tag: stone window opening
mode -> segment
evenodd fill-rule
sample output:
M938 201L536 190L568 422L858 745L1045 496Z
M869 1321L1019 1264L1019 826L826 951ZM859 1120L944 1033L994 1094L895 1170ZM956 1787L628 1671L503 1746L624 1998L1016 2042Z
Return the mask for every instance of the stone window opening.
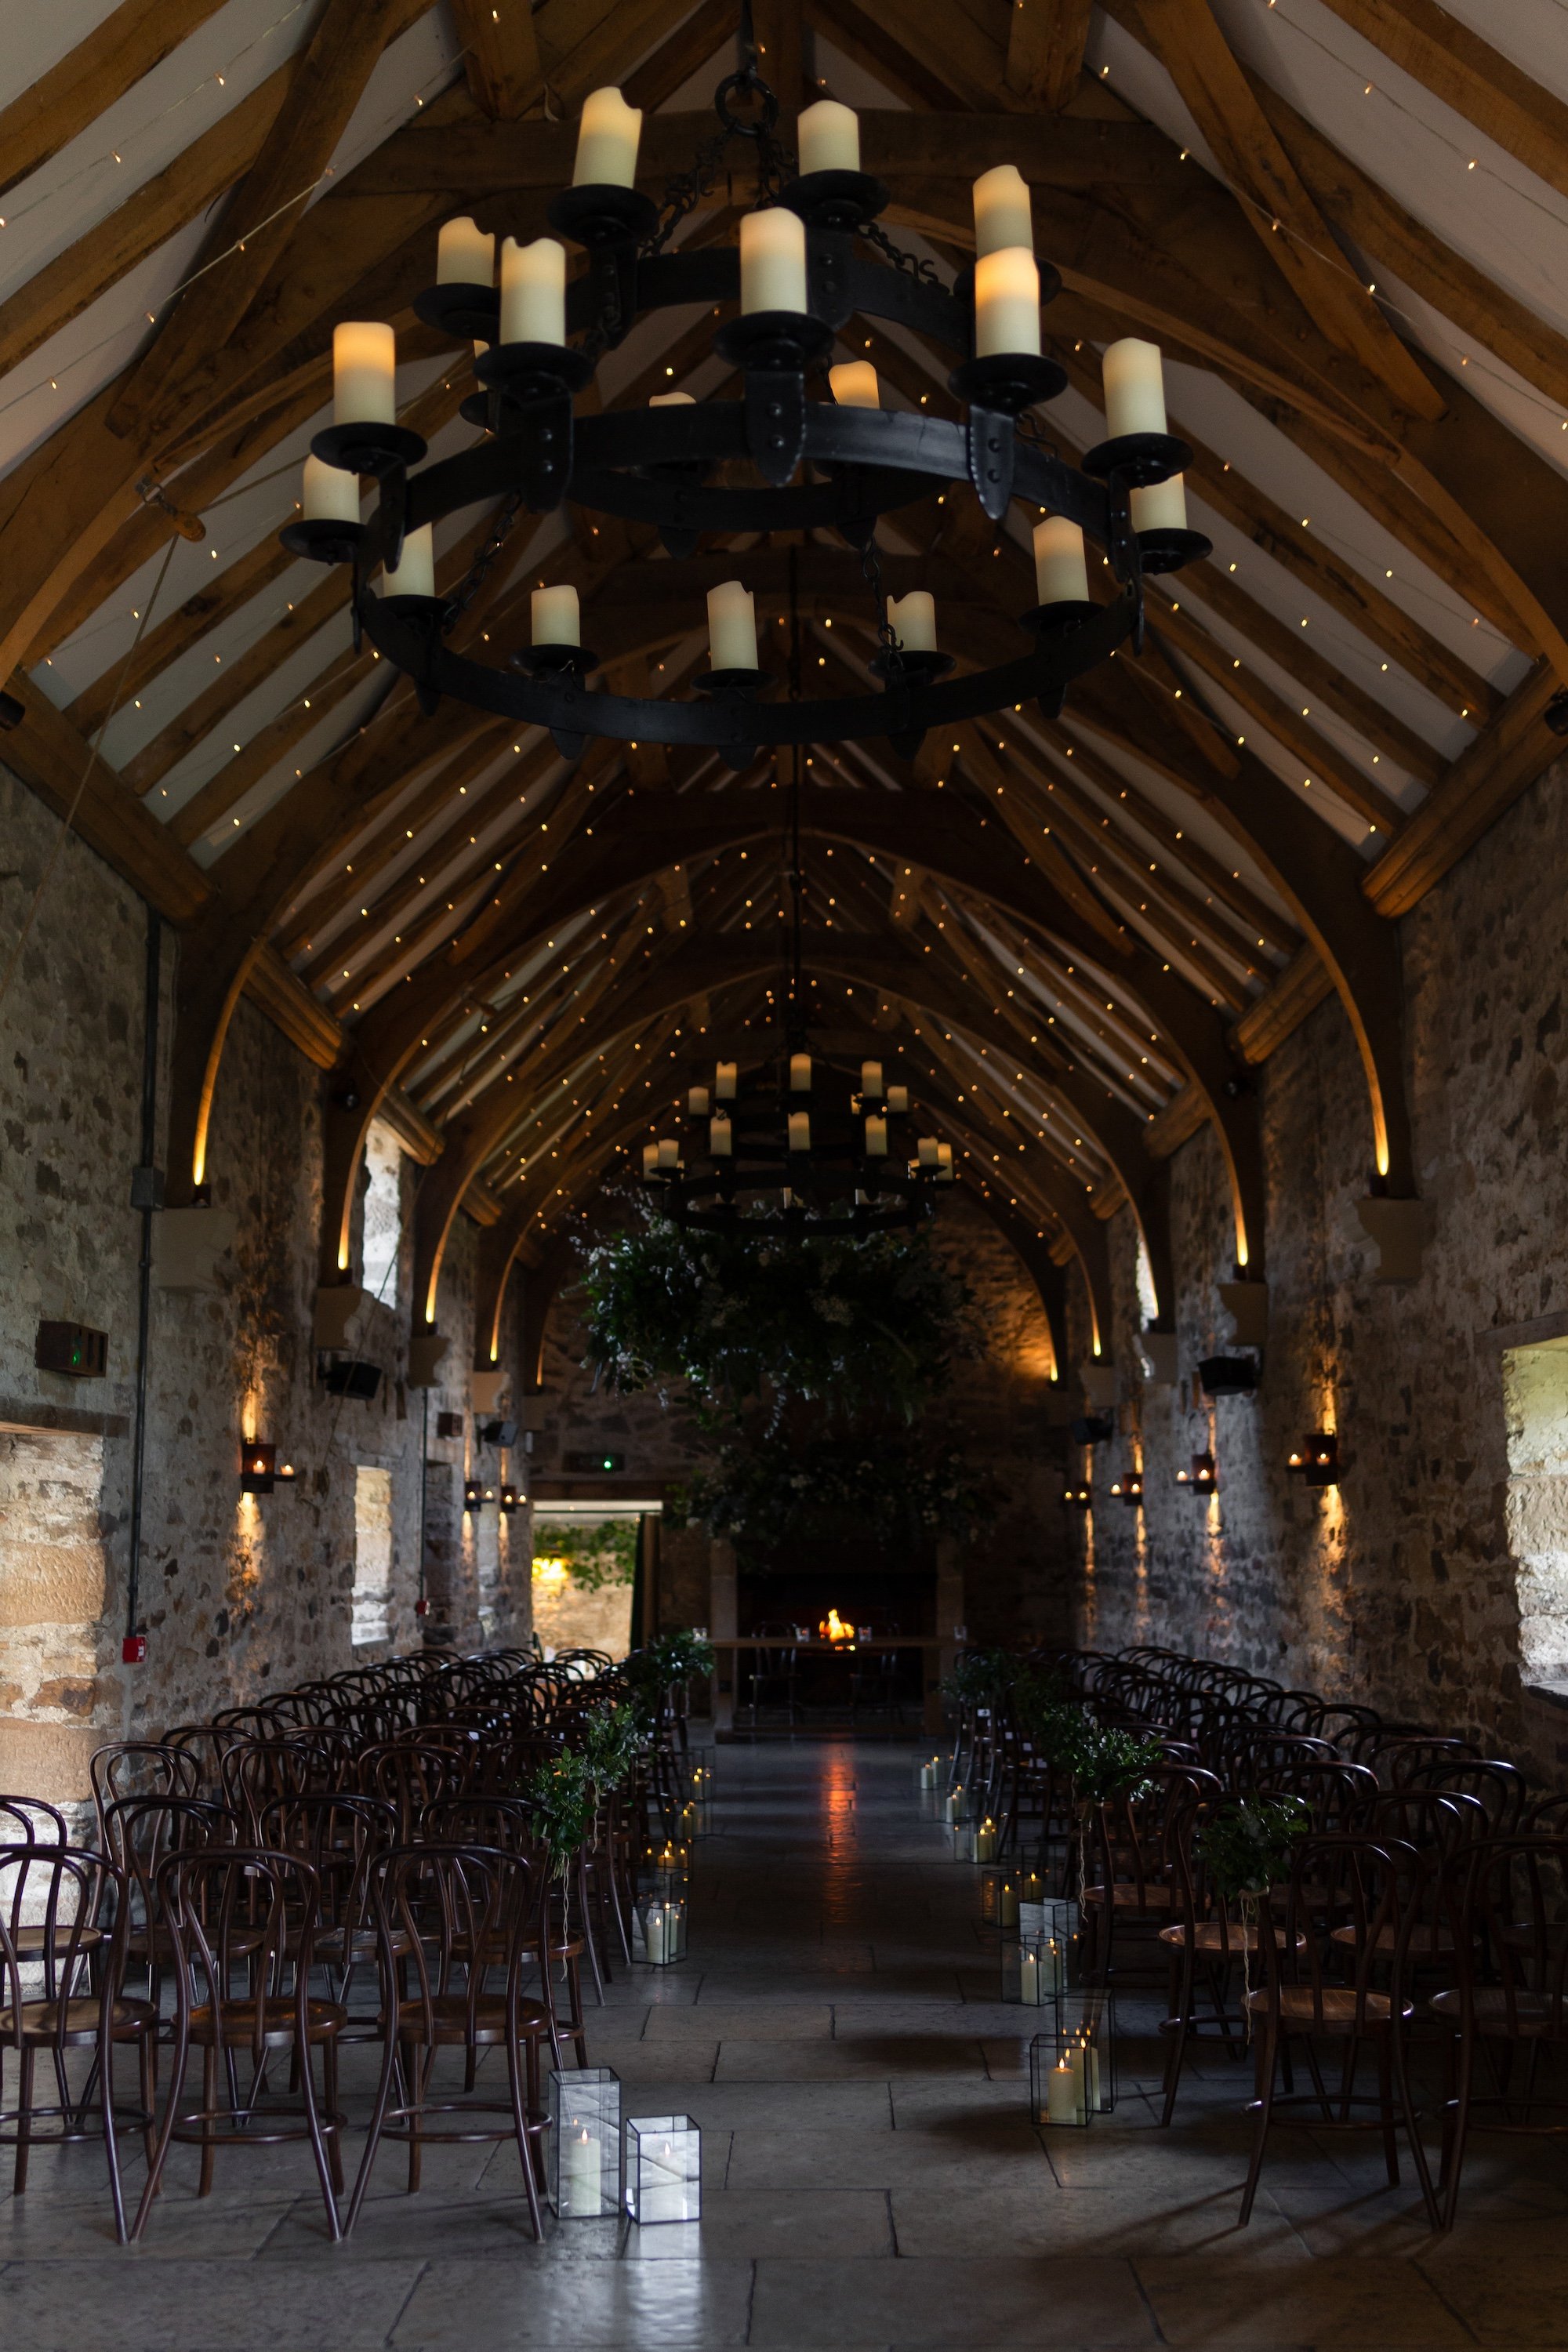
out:
M0 1428L0 1789L30 1793L65 1810L73 1836L81 1834L90 1816L88 1763L93 1749L110 1735L109 1685L101 1672L107 1646L108 1572L101 1529L103 1442L100 1436L9 1424Z
M402 1150L396 1137L385 1124L373 1121L366 1139L362 1257L362 1286L371 1296L395 1311L398 1302L398 1274L402 1240Z
M355 1533L352 1637L354 1646L387 1643L392 1637L393 1580L394 1558L392 1475L391 1469L362 1464L355 1468Z
M1509 1479L1506 1509L1508 1539L1515 1568L1521 1677L1525 1684L1568 1692L1568 1338L1504 1350L1502 1370Z

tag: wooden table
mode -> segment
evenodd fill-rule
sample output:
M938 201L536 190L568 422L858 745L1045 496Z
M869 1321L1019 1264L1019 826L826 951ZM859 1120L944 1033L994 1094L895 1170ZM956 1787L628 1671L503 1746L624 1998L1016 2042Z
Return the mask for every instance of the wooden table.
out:
M798 1641L784 1635L754 1635L748 1637L711 1637L716 1661L712 1682L712 1715L715 1732L733 1729L737 1662L741 1653L792 1649L802 1657L814 1655L855 1656L862 1647L868 1654L892 1650L921 1653L924 1731L939 1736L942 1728L941 1683L953 1663L959 1644L954 1637L900 1635L876 1637L865 1644L827 1642L816 1637Z

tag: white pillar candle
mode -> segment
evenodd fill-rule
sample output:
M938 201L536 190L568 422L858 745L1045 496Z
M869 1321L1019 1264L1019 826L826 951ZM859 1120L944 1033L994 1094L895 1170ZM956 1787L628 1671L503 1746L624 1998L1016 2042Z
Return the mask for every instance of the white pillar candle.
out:
M937 1149L937 1160L939 1180L952 1181L953 1174L953 1150L951 1142L939 1141Z
M1008 247L1033 251L1034 241L1028 187L1014 164L998 164L975 180L973 190L976 255L978 258Z
M666 406L695 404L695 397L688 393L678 391L668 392L649 396L648 405L653 406Z
M888 597L888 618L903 650L933 653L937 650L934 598L931 592L916 590L909 593L902 598Z
M303 465L302 509L304 519L358 523L361 519L359 479L354 472L325 463L312 455L307 455Z
M736 1098L738 1077L738 1063L721 1061L716 1065L715 1098L721 1101L732 1100Z
M574 2214L597 2214L602 2199L601 2145L585 2128L568 2132L562 2151L561 2184L563 2210Z
M643 111L627 105L618 87L604 87L590 93L584 105L572 184L631 187L635 180Z
M1040 1969L1038 1958L1033 1947L1026 1942L1020 1948L1020 2000L1024 2006L1040 2006Z
M883 1066L879 1061L863 1060L860 1074L860 1090L863 1097L877 1098L881 1097L883 1090Z
M797 120L797 143L801 175L829 170L860 172L859 122L854 110L839 102L826 99L801 111Z
M395 341L392 327L382 322L347 321L338 324L333 331L333 377L334 421L337 425L395 422Z
M536 646L581 646L580 604L577 587L568 583L536 588L531 595L531 643Z
M438 233L437 283L491 286L494 278L494 234L481 231L471 216L461 215L443 223Z
M805 226L800 216L782 206L742 215L740 232L742 312L779 311L804 314L806 310L806 261Z
M879 409L879 383L875 367L868 362L858 361L833 365L829 370L829 384L836 404L870 409Z
M689 1115L694 1118L708 1117L710 1108L710 1094L707 1087L694 1087L689 1089Z
M920 1165L934 1167L938 1164L938 1139L932 1136L923 1136L918 1139L918 1155Z
M888 1151L888 1130L886 1118L871 1114L865 1118L865 1149L867 1156L886 1156Z
M1009 1878L1004 1881L999 1894L999 1924L1004 1927L1016 1927L1017 1923L1018 1901L1016 1887Z
M679 1165L679 1147L676 1139L661 1138L658 1143L658 1164L660 1169L673 1169Z
M1142 433L1166 434L1167 428L1160 346L1134 336L1120 340L1106 347L1101 366L1108 434L1113 438Z
M791 1152L809 1150L811 1147L810 1117L807 1112L798 1111L788 1114L788 1149Z
M382 595L433 597L435 593L434 560L431 525L426 524L406 533L404 540L400 562L396 569L383 569Z
M645 1177L650 1175L656 1169L658 1163L658 1148L657 1142L651 1142L643 1146L643 1171Z
M1130 502L1131 524L1135 531L1160 530L1185 530L1188 527L1184 476L1176 475L1161 483L1131 488Z
M509 236L502 244L501 256L500 342L503 343L531 342L562 345L565 344L565 249L556 239L542 237L522 246Z
M994 1860L997 1839L996 1824L987 1816L976 1829L974 1859L978 1863L986 1863Z
M791 1092L809 1092L812 1085L812 1057L806 1053L791 1054L789 1066L789 1081Z
M719 1113L710 1119L710 1154L713 1158L732 1156L732 1130L730 1117Z
M909 1090L906 1085L892 1085L888 1087L887 1101L889 1113L898 1115L907 1115L909 1110Z
M1069 2063L1065 2058L1060 2064L1051 2069L1047 2078L1047 2119L1050 2124L1073 2125L1079 2120L1078 2084Z
M707 601L711 667L715 671L734 670L754 670L758 667L753 597L740 582L729 580L708 591Z
M1038 269L1032 252L1014 246L989 253L977 261L974 285L976 355L982 357L1014 353L1039 355L1040 343Z
M650 1905L645 1916L645 1949L649 1962L662 1964L665 1958L665 1925L662 1906L657 1904Z
M1084 540L1081 528L1063 515L1050 515L1036 524L1032 534L1037 604L1044 605L1068 601L1089 602L1089 587Z
M1074 2110L1073 2122L1080 2124L1088 2119L1088 2094L1086 2053L1082 2043L1075 2043L1070 2051L1068 2063L1073 2085Z

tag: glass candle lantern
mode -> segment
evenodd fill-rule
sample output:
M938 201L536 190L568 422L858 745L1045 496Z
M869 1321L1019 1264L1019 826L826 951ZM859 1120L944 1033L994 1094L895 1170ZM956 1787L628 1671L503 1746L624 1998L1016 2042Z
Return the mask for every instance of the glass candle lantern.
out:
M961 1783L948 1789L943 1799L942 1817L948 1826L954 1826L973 1817L973 1802L965 1788Z
M646 1889L659 1897L673 1898L684 1896L689 1874L689 1848L676 1839L667 1838L649 1842L644 1851L641 1878Z
M1005 1938L1001 1949L1001 1995L1003 2001L1037 2010L1054 2006L1066 1990L1064 1957L1054 1937L1038 1932Z
M1077 1989L1082 1982L1085 1947L1079 1905L1074 1900L1051 1898L1037 1902L1024 1898L1019 1903L1019 1934L1043 1936L1054 1943L1059 1955L1063 1989Z
M1115 2105L1114 2025L1110 1992L1079 1992L1064 1996L1058 2004L1055 2029L1035 2037L1030 2045L1031 2113L1036 2123L1071 2127L1085 2127L1096 2116L1110 2113Z
M700 2218L700 2133L695 2123L685 2115L628 2117L626 2124L625 2201L627 2216L640 2226L667 2222L695 2221Z
M987 1814L977 1818L960 1819L953 1825L953 1853L955 1861L970 1863L990 1863L995 1861L1000 1837L998 1824Z
M994 1865L984 1869L980 1875L980 1917L984 1925L1000 1928L1005 1934L1016 1934L1019 1925L1019 1873L1012 1866Z
M917 1754L914 1765L914 1779L917 1789L922 1791L935 1790L940 1786L946 1759L938 1750L928 1756L922 1753Z
M703 1762L690 1765L688 1776L688 1791L682 1809L683 1822L689 1814L692 1834L708 1834L711 1830L712 1768Z
M633 1916L640 1935L641 1952L634 1941L634 1957L639 1957L652 1966L669 1966L685 1959L687 1953L687 1910L684 1899L656 1896L639 1902Z
M614 2069L584 2068L550 2074L550 2147L548 2179L550 2200L559 2219L595 2218L617 2212L620 2198L621 2084Z

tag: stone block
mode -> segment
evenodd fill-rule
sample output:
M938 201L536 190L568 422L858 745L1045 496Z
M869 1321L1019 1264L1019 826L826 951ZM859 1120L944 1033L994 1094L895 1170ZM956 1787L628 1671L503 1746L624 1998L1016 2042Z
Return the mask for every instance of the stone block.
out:
M1371 1197L1355 1202L1356 1213L1362 1226L1379 1249L1379 1264L1373 1277L1380 1283L1401 1284L1415 1281L1421 1273L1424 1250L1431 1235L1432 1213L1428 1204L1420 1201Z
M83 1625L94 1621L103 1612L105 1591L105 1563L101 1548L88 1544L22 1544L7 1548L0 1580L0 1627L14 1628L39 1625Z
M349 1327L366 1295L362 1286L351 1283L321 1286L317 1288L313 1320L312 1343L317 1349L336 1350L344 1349L349 1343Z
M502 1369L488 1368L475 1370L470 1374L470 1396L473 1411L478 1414L493 1414L510 1388L510 1374Z
M89 1759L110 1734L95 1725L37 1722L7 1716L0 1717L0 1787L58 1803L80 1801L90 1796Z
M426 1388L437 1384L439 1378L439 1366L448 1349L448 1340L436 1330L421 1330L410 1338L407 1378L409 1387Z
M1221 1304L1233 1320L1232 1343L1238 1346L1261 1347L1267 1342L1268 1297L1267 1284L1259 1281L1221 1282L1218 1286Z
M237 1218L234 1212L195 1206L161 1212L153 1220L153 1280L164 1291L221 1295L228 1286L219 1263L232 1246L237 1229Z

